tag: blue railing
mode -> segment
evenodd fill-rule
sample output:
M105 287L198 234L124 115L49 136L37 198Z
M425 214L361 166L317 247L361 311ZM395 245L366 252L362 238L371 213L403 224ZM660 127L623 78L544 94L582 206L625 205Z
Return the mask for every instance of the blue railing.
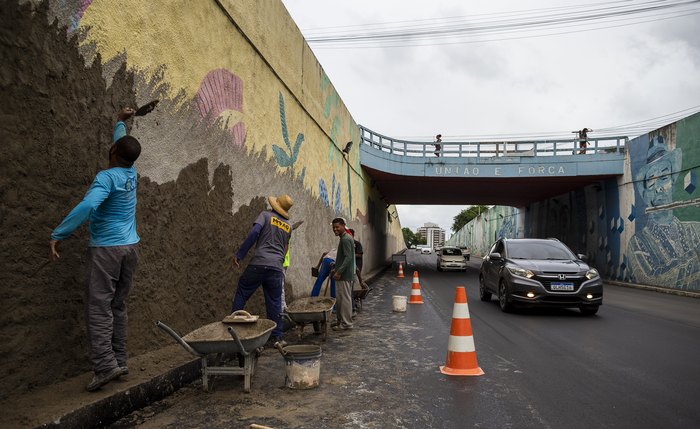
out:
M477 142L440 142L441 148L437 150L434 142L419 142L396 139L377 133L359 125L361 139L361 143L382 151L401 156L424 157L433 157L437 156L449 158L465 157L474 158L530 156L552 156L581 154L580 139L543 140L533 141ZM589 137L585 155L623 152L629 138L625 136L613 137Z

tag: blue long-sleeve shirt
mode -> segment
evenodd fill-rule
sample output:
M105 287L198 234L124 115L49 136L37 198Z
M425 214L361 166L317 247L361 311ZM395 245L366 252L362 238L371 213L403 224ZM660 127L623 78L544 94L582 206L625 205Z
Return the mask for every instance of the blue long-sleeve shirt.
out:
M115 125L113 132L113 143L114 143L122 137L126 136L127 134L127 129L126 125L123 121L119 120Z
M117 167L104 170L98 173L82 201L70 212L53 232L51 238L55 240L63 240L71 234L83 223L88 219L90 224L90 247L103 247L127 245L138 243L140 239L136 231L136 221L135 217L136 203L137 173L134 166L127 168Z

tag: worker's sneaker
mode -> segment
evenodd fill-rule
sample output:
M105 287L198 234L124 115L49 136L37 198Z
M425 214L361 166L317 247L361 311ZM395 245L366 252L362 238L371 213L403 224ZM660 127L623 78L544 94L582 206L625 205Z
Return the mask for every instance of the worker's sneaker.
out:
M97 390L106 384L122 375L122 370L120 367L116 367L111 370L100 374L95 374L91 382L87 385L87 390L91 392Z
M120 376L125 376L129 374L129 370L127 366L125 365L119 367L120 371L121 371Z
M331 328L335 331L341 331L352 330L354 326L350 325L339 324L339 325L334 326Z

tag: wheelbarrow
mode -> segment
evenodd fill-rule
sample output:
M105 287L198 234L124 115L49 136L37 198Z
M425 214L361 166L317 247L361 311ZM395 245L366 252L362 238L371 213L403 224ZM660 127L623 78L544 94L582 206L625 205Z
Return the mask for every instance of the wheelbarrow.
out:
M361 284L361 289L353 289L352 294L352 298L356 308L359 313L362 310L363 302L366 297L370 291L370 289L368 286Z
M244 392L249 393L251 389L251 379L254 374L258 357L276 325L272 320L264 319L258 319L253 322L229 324L221 322L215 322L201 327L182 337L164 323L159 321L155 324L172 337L189 352L195 356L201 358L202 366L202 382L204 391L210 391L209 376L218 375L244 375ZM236 355L238 359L238 366L224 366L222 361L225 355Z
M336 302L335 298L327 297L306 297L294 301L289 305L285 314L290 320L296 324L296 328L299 339L302 338L304 327L310 323L313 325L315 334L322 334L322 339L324 342L327 338L331 316L331 311Z

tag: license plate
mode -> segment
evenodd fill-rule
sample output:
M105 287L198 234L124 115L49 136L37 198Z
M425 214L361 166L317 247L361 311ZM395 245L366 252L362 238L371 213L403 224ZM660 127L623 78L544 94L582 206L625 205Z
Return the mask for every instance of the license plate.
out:
M558 283L552 282L554 283L551 283L550 289L554 291L573 291L574 289L574 284L569 282L556 282Z

